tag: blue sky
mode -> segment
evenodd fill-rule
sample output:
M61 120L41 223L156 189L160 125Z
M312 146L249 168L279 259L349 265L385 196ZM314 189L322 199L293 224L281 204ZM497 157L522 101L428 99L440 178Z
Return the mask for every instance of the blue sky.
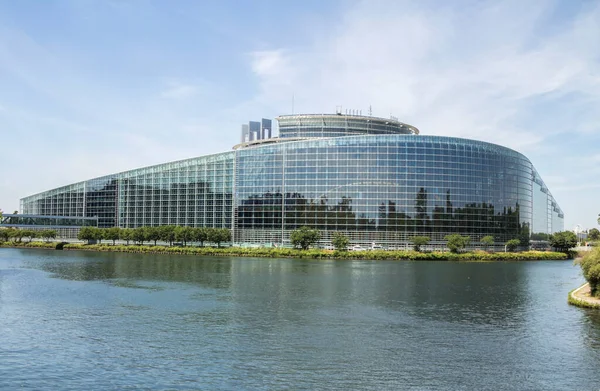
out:
M391 114L429 134L472 138L504 145L528 155L566 214L565 227L595 227L600 203L600 1L398 1L151 1L83 0L43 2L0 0L0 135L3 147L0 156L0 206L5 212L18 209L18 198L76 181L158 163L229 150L238 140L241 122L291 113L293 95L296 112L333 112L338 105L366 112L371 105L374 115L387 117Z

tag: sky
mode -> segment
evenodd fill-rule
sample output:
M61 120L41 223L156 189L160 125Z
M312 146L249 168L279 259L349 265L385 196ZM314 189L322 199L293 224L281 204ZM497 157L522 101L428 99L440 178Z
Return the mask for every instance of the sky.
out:
M0 208L6 212L17 210L22 197L83 180L145 166L230 150L240 140L240 124L253 120L294 113L333 113L337 106L383 117L393 116L420 129L421 134L470 138L504 145L528 156L565 213L565 229L598 227L596 219L600 211L600 0L411 1L393 0L216 1L56 0L52 2L0 0Z

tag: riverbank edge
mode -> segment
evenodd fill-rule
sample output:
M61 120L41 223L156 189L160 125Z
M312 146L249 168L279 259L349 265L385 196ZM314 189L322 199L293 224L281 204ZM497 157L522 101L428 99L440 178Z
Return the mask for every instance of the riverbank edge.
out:
M582 290L589 289L589 283L584 283L583 285L577 288L570 291L568 295L568 303L575 306L583 308L600 309L600 299L585 296L582 292Z
M148 254L161 254L211 256L249 257L266 258L293 258L347 260L398 260L421 261L512 261L561 260L568 260L566 253L530 251L517 253L498 253L476 252L455 253L445 252L421 252L400 250L396 251L377 250L373 251L341 251L316 249L304 250L281 248L253 248L231 247L224 248L204 247L180 247L96 244L90 245L78 243L65 243L62 249L72 251L77 250L103 252L139 253ZM57 242L26 242L20 243L6 242L0 244L4 248L27 248L56 249Z

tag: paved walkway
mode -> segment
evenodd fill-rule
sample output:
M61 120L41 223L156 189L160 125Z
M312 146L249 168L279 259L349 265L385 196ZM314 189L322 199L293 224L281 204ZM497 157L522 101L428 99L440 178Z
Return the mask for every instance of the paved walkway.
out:
M571 295L574 299L582 301L592 307L596 308L600 308L600 298L590 296L590 288L588 282L577 289L571 292Z

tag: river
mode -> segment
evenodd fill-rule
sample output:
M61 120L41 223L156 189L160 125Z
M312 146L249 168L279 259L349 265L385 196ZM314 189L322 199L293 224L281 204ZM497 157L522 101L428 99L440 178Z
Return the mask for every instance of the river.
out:
M0 389L51 390L497 390L600 390L600 312L568 306L566 293L584 282L579 268L570 261L507 262L319 261L291 259L220 258L15 249L0 249Z

